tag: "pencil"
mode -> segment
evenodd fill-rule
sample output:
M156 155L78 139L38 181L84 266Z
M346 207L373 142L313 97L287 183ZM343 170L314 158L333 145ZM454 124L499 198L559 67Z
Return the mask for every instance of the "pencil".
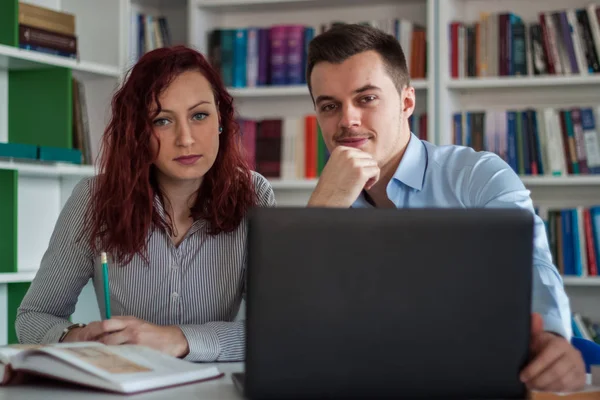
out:
M109 284L108 267L107 256L105 252L101 252L101 260L103 272L104 294L105 307L106 319L111 319L110 296Z

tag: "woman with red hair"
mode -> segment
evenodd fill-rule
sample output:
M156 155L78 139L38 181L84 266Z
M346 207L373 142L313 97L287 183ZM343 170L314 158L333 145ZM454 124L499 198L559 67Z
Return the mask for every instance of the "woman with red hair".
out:
M275 205L272 188L264 177L250 170L241 151L239 129L234 119L233 101L216 72L202 55L191 49L179 46L151 51L140 59L112 100L112 117L103 137L100 175L80 181L63 209L38 272L18 311L16 327L20 343L48 343L64 341L98 341L108 344L141 344L190 361L242 360L244 356L244 324L235 320L243 296L246 242L246 215L251 207ZM69 321L82 288L92 278L99 300L103 292L100 258L101 251L109 255L111 318L84 324L74 324Z

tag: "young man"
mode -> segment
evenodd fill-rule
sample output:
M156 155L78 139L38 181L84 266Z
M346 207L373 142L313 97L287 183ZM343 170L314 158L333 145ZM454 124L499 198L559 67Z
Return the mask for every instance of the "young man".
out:
M490 152L475 152L471 148L459 146L438 147L423 141L410 132L408 120L415 107L415 93L409 82L409 76L404 55L398 41L378 30L367 26L348 24L333 29L316 37L310 42L307 70L307 80L325 143L331 154L308 204L309 206L330 207L520 207L534 212L531 198L520 179L500 157ZM580 389L585 383L585 369L581 355L570 343L571 331L570 305L563 288L561 278L552 262L543 221L535 216L533 305L531 350L534 357L522 372L521 378L530 389L560 391Z

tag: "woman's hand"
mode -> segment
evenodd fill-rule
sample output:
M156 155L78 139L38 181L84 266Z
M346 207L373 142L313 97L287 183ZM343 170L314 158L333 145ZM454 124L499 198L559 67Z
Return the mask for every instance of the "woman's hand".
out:
M98 339L107 334L118 331L123 329L123 325L120 321L106 320L101 321L94 321L81 328L74 328L67 334L63 340L63 342L75 342L98 341Z
M93 322L82 328L75 328L65 337L64 342L87 341L97 341L107 345L136 344L145 346L179 358L185 357L189 351L189 346L187 340L180 329L176 326L161 326L152 324L134 317L117 316L107 320Z
M189 351L188 343L182 331L176 326L161 326L152 324L134 317L128 317L116 316L105 322L112 321L121 328L110 332L101 337L99 341L107 345L132 344L136 344L146 346L170 355L176 357L183 357L187 355Z

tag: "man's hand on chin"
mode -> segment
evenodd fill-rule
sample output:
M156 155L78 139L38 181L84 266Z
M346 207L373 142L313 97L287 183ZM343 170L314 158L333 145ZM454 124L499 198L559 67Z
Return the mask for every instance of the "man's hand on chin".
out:
M541 315L533 313L532 318L530 348L532 359L522 372L520 377L530 390L557 392L566 392L580 390L586 385L586 372L584 363L581 353L568 342L565 338L543 330L543 321Z

